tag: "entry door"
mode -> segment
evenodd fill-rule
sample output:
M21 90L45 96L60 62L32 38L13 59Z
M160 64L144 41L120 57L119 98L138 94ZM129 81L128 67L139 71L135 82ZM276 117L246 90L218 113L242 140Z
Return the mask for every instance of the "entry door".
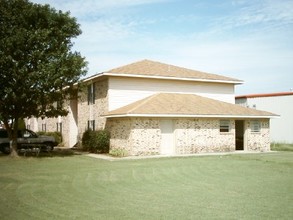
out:
M173 128L173 121L171 120L162 120L160 121L161 133L161 149L160 151L162 155L170 155L174 154L174 145Z
M235 122L236 136L235 134L236 140L235 139L236 146L236 150L244 150L244 121L242 120L236 120Z

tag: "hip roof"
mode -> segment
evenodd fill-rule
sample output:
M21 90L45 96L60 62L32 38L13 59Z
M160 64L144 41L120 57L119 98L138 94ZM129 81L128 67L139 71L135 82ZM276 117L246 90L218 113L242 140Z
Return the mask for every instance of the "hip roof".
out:
M242 84L244 81L233 78L215 74L208 73L190 69L185 68L172 65L149 60L143 60L123 66L106 71L98 75L100 76L104 75L115 76L139 77L152 78L174 79L179 80L205 81L213 82L217 82L238 84Z
M159 93L112 111L105 115L107 117L130 117L134 116L147 117L149 116L154 117L207 117L238 118L270 118L278 116L278 115L269 112L257 110L249 108L234 104L224 102L200 96L192 94L161 93Z

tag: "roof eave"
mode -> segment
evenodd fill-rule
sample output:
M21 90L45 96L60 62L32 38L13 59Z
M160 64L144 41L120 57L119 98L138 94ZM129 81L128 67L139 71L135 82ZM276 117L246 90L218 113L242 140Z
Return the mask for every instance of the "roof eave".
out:
M105 115L102 117L108 118L112 118L131 117L146 117L165 118L229 118L244 119L253 118L251 119L262 118L278 118L281 116L275 115L203 115L198 115L178 114L135 114L129 113L127 114L121 114Z
M245 81L237 80L224 80L206 79L187 78L176 77L166 76L154 76L148 75L130 74L122 74L118 73L104 72L103 75L108 76L126 77L139 78L145 78L158 79L162 79L167 80L165 79L172 80L190 81L205 82L221 83L236 84L243 84L244 82Z
M94 79L99 78L103 76L104 76L103 72L99 73L98 73L86 78L81 80L81 83L83 83L94 80Z
M235 96L235 99L256 98L268 97L283 96L288 96L293 95L293 92L291 91L289 92L283 92L273 93L269 93L253 94L243 95Z

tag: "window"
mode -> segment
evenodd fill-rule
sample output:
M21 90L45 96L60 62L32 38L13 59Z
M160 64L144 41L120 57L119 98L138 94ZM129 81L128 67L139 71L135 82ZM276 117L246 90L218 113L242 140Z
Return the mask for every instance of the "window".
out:
M57 124L56 122L57 128L57 132L63 133L62 132L62 122L58 122Z
M42 131L45 132L46 132L46 123L42 123Z
M28 130L24 130L21 135L21 137L26 138L35 138L38 136L33 132Z
M220 132L229 132L230 128L230 121L228 120L220 120Z
M95 83L91 83L93 84L88 85L88 105L93 104L95 104Z
M251 121L251 132L260 132L261 126L259 121Z
M89 120L88 123L88 130L93 130L94 132L95 128L95 120Z

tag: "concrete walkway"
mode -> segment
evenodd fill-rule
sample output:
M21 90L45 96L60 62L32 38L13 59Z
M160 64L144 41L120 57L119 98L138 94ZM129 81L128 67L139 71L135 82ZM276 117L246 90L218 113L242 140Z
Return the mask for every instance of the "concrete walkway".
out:
M220 156L231 155L235 155L240 154L238 155L249 154L261 154L274 153L277 151L261 152L254 152L240 151L236 151L234 152L230 152L210 153L202 153L194 154L174 155L160 155L140 156L136 156L118 157L114 157L110 155L104 154L92 154L94 153L84 154L85 155L94 158L106 160L111 161L131 160L146 159L164 158L181 157L189 157L208 156Z

